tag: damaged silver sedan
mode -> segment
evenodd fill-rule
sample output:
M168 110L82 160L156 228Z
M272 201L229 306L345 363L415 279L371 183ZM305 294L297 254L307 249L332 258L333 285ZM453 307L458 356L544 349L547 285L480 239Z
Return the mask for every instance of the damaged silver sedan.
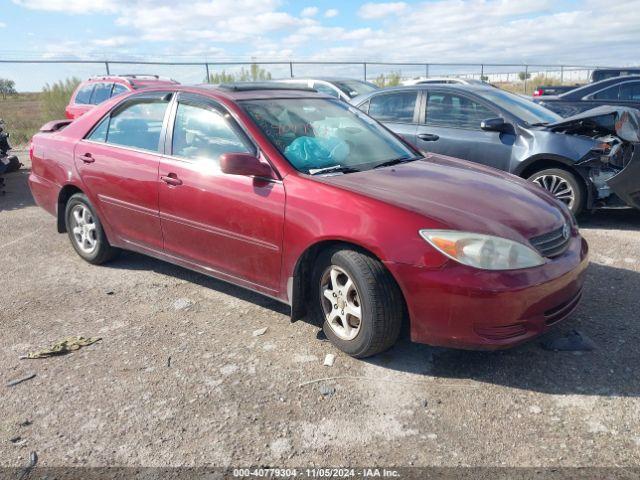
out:
M466 85L418 85L414 86L381 90L352 100L354 104L422 150L464 159L504 170L537 183L569 207L574 214L601 207L625 206L640 207L640 111L623 107L599 107L569 118L564 118L537 104L496 88Z

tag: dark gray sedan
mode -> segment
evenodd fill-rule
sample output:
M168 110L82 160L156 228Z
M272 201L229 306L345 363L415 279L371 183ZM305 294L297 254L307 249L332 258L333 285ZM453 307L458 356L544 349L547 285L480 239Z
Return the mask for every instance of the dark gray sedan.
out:
M603 107L566 119L530 101L496 88L464 85L419 85L381 90L355 98L352 103L423 151L437 153L468 160L504 170L535 182L552 193L576 214L583 210L606 206L633 206L640 209L640 160L638 110Z

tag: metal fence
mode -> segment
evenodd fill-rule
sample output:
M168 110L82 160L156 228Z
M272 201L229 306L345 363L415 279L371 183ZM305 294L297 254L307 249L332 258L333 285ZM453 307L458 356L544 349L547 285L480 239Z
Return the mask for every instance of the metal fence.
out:
M136 73L158 74L174 78L184 83L202 83L207 81L212 74L223 72L233 75L243 68L249 69L253 64L268 72L274 78L317 76L340 76L358 78L371 81L382 75L398 74L402 79L421 77L452 76L481 79L493 82L522 82L526 92L531 78L541 76L545 79L555 79L562 83L587 82L591 73L598 66L501 63L477 63L405 62L295 61L173 61L117 60L0 59L0 77L14 79L19 90L38 90L44 85L72 76L83 78L95 75Z

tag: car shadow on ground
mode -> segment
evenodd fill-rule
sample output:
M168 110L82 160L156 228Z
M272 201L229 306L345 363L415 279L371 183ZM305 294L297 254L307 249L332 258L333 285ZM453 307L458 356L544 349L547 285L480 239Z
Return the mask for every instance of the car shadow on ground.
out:
M263 295L208 276L161 260L133 252L124 252L117 259L103 265L104 267L122 269L152 271L159 274L180 279L239 299L274 311L288 316L291 310L287 305Z
M638 319L638 292L640 288L640 273L634 271L596 264L591 264L582 301L576 312L568 319L545 335L526 344L509 350L490 352L466 351L431 347L410 342L407 335L393 348L385 353L366 360L372 364L399 371L448 379L466 379L544 393L609 396L640 396L640 388L636 367L640 364L640 323ZM551 351L542 348L542 342L566 334L575 329L594 342L596 348L591 351Z
M9 211L34 206L35 202L28 186L28 178L31 170L21 169L19 171L7 174L2 177L5 179L5 187L1 188L5 193L0 195L0 211Z
M597 229L626 230L640 230L640 210L629 208L621 208L619 209L603 209L581 215L578 219L578 224L581 229Z

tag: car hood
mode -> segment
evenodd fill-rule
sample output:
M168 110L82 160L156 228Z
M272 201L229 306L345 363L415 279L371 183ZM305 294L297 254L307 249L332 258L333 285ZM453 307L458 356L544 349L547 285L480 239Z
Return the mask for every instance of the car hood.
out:
M561 227L568 219L554 198L534 184L497 170L454 158L428 154L425 159L389 167L349 174L318 177L320 181L344 188L367 196L423 215L432 221L424 228L445 228L499 236L522 242L534 236L540 235Z
M636 143L640 142L640 110L627 107L601 106L586 111L566 118L560 121L546 125L546 129L556 132L587 135L592 136L596 134L609 134L614 135L625 141Z

